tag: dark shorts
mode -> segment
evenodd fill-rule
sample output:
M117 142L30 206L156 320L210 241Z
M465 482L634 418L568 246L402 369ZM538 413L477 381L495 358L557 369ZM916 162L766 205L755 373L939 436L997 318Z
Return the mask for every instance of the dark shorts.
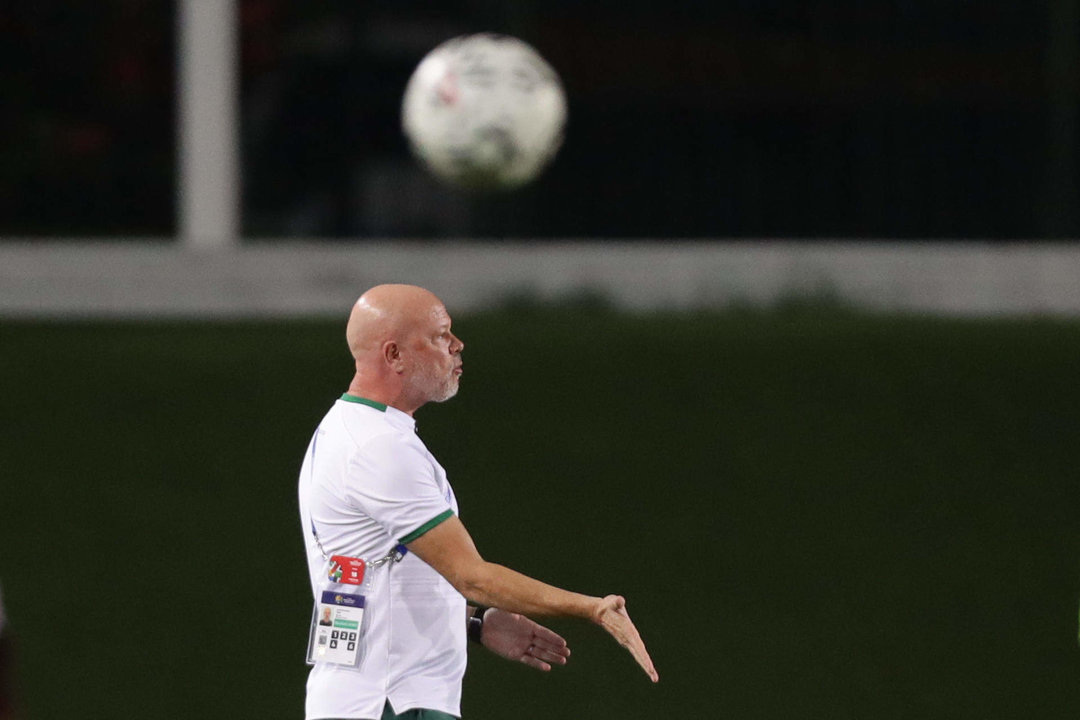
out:
M395 714L389 702L387 702L384 708L381 720L460 720L454 716L440 711L424 709L412 709L400 714Z
M460 720L457 717L440 711L425 709L412 709L400 714L395 714L389 702L387 702L384 707L381 720Z

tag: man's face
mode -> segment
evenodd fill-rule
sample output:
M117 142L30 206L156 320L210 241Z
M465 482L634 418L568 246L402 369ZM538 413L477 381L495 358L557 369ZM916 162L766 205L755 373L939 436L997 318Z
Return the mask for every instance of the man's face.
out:
M450 331L451 319L442 304L434 306L430 313L421 317L409 346L409 354L413 357L408 382L417 395L426 402L441 402L449 399L457 393L462 369L461 351L465 345Z

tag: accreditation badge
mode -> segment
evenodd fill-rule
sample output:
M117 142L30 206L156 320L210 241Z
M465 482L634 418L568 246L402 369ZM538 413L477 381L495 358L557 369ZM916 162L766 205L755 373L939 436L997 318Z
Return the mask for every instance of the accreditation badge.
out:
M312 664L323 662L355 667L360 663L360 636L369 580L366 576L367 565L363 559L336 555L331 557L326 579L318 586L309 637L307 663Z

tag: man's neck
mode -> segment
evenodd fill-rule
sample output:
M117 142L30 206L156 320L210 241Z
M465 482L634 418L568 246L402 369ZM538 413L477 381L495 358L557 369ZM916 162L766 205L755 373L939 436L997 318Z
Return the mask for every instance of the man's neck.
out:
M375 383L367 382L355 376L346 393L355 397L362 398L392 407L405 413L411 417L419 406L410 402L399 389L395 390L384 386L382 387Z

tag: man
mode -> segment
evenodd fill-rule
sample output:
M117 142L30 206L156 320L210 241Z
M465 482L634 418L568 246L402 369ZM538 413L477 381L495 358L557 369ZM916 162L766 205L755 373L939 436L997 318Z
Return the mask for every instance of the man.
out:
M405 285L380 285L365 292L353 306L345 334L356 368L347 393L329 410L309 444L300 473L299 500L311 580L317 602L340 602L342 585L323 595L329 576L340 577L342 557L366 560L362 600L350 602L363 608L357 649L330 663L314 657L307 687L306 716L308 720L343 718L441 720L460 716L461 679L466 668L466 634L501 656L547 672L553 664L564 664L570 653L563 638L524 616L535 615L580 617L597 623L623 645L655 683L659 677L620 596L590 597L548 585L482 558L458 515L457 501L444 471L416 434L413 413L428 402L443 402L456 394L462 372L462 342L451 332L451 318L437 297L423 288ZM345 621L341 637L357 627Z

